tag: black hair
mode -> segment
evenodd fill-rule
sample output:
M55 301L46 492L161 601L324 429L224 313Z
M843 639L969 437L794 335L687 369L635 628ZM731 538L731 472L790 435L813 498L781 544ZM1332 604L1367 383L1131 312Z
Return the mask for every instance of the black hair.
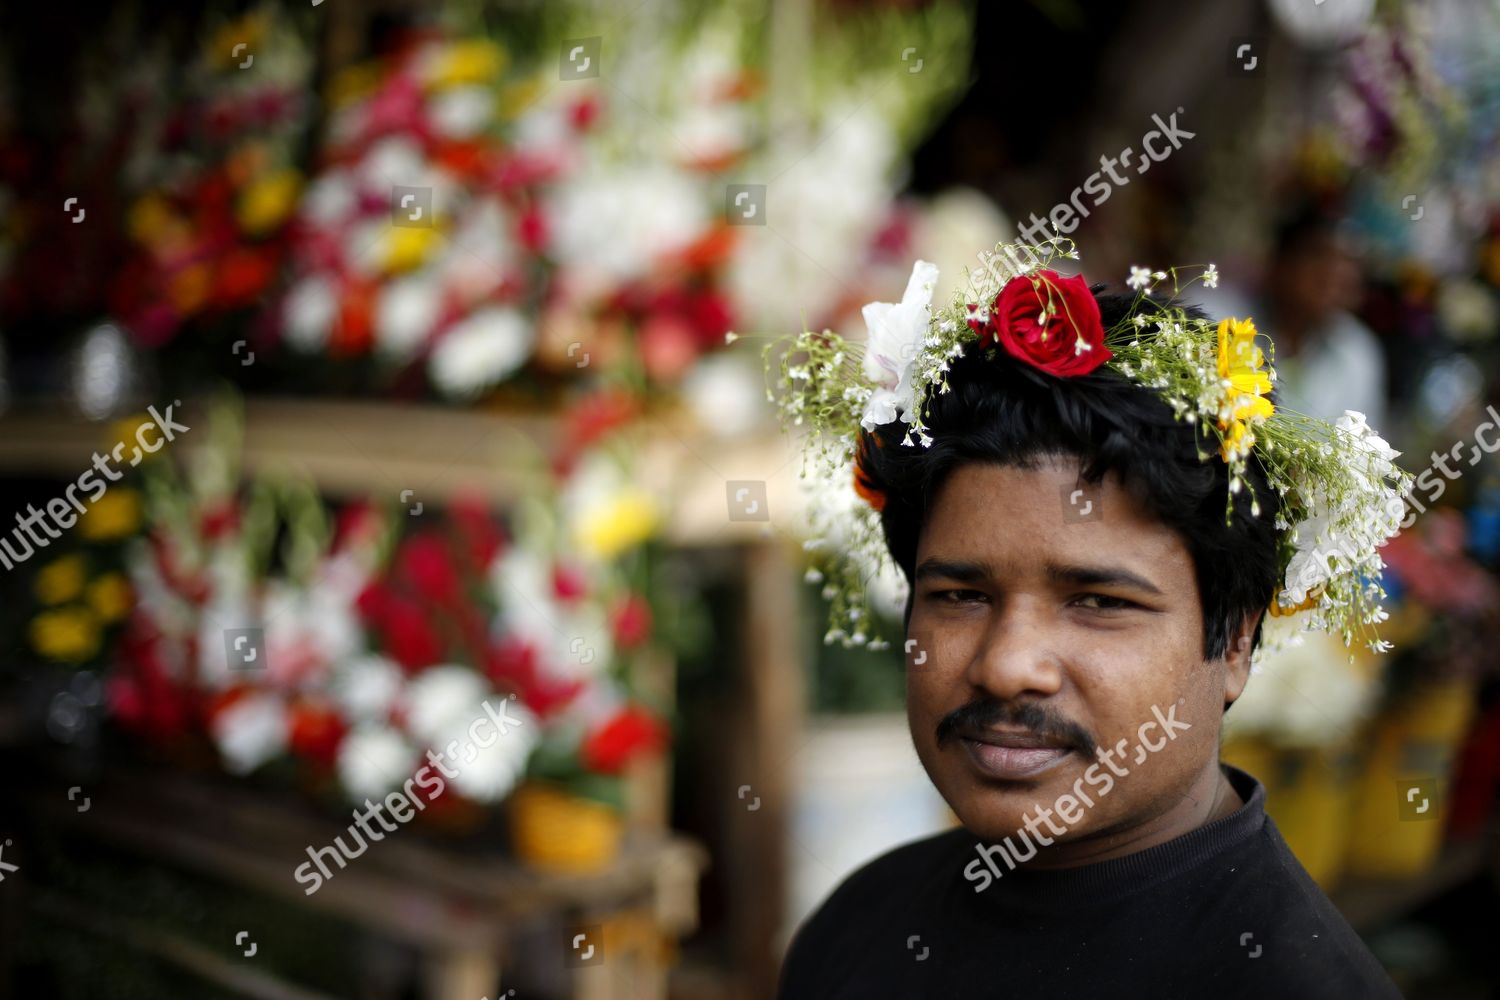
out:
M1133 497L1183 539L1194 562L1203 619L1204 659L1222 657L1245 616L1264 610L1272 597L1278 574L1277 498L1253 452L1227 524L1228 465L1220 459L1218 439L1201 425L1178 420L1157 392L1104 365L1083 376L1055 377L1014 358L992 342L984 348L975 340L950 364L948 393L931 393L924 420L932 442L926 449L901 444L910 426L898 420L861 432L861 472L867 486L884 495L881 518L887 549L912 584L918 540L938 488L959 465L978 462L1032 468L1051 455L1077 457L1083 480L1098 484L1110 471L1118 474ZM1153 300L1104 293L1100 284L1091 289L1099 305L1104 328L1110 331L1134 312L1150 313L1161 309ZM1199 308L1184 307L1191 318L1208 318ZM1252 496L1259 501L1260 515L1251 515ZM1258 623L1251 644L1260 641Z

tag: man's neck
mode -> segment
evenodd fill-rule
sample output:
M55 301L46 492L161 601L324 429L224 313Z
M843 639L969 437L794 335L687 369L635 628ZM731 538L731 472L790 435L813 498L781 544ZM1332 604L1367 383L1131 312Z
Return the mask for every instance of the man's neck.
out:
M1027 865L1031 868L1072 868L1127 856L1167 842L1232 813L1243 806L1244 802L1215 758L1194 780L1186 795L1168 810L1145 822L1126 828L1110 828L1074 841L1054 844L1038 852L1036 858Z

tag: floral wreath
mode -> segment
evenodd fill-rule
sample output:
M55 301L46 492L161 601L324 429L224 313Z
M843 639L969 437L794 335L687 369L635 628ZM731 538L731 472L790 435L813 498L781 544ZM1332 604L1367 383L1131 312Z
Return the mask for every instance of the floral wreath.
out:
M804 547L828 552L827 572L808 570L831 604L827 643L885 649L868 597L872 577L895 570L883 540L880 516L885 500L861 469L861 432L899 419L908 425L903 446L930 446L924 416L931 395L949 392L949 363L978 340L991 358L999 350L1055 378L1078 377L1105 365L1160 395L1180 421L1199 425L1220 444L1217 456L1199 446L1199 460L1223 460L1229 467L1226 520L1243 488L1249 459L1256 456L1278 501L1274 524L1280 533L1280 585L1267 598L1267 612L1275 618L1305 613L1304 630L1325 630L1379 653L1391 648L1373 628L1388 617L1382 606L1380 546L1399 531L1411 477L1392 463L1398 454L1353 410L1330 423L1276 406L1268 396L1276 378L1251 319L1226 318L1217 323L1190 316L1176 297L1196 280L1213 289L1220 278L1214 264L1157 271L1133 266L1127 284L1138 297L1123 321L1105 330L1096 301L1082 275L1064 276L1048 267L1059 259L1078 260L1073 241L1058 237L1036 245L1002 244L980 256L981 270L965 269L966 285L947 308L935 309L931 302L938 275L935 265L918 260L900 303L869 303L862 309L869 336L864 344L850 342L829 330L778 338L763 349L769 399L776 404L784 427L808 430L800 477L850 483L862 502L854 511L817 503L808 511L814 535ZM1166 303L1151 296L1170 281L1171 295ZM1253 489L1250 493L1252 516L1262 513Z

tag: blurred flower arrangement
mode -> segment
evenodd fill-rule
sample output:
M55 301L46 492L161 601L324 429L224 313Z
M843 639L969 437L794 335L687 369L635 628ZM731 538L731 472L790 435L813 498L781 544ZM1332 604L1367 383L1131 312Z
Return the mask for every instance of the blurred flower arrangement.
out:
M189 97L157 108L138 126L122 169L130 196L124 224L130 249L112 283L110 302L114 316L144 348L158 348L177 337L186 326L201 322L208 330L225 336L224 318L254 309L277 279L286 254L285 228L303 183L297 164L311 121L311 106L306 97L314 61L302 34L269 4L213 26L173 90ZM213 345L227 351L227 342Z
M359 802L399 787L423 764L427 751L452 754L455 741L466 749L453 766L450 796L475 806L502 801L525 776L556 783L579 795L622 807L622 776L633 761L666 750L668 723L630 693L630 659L654 643L646 547L659 521L653 499L631 486L611 443L592 441L550 495L521 501L508 528L476 502L455 502L445 516L401 517L365 504L350 505L331 518L311 488L261 479L239 491L237 417L226 407L213 420L214 446L194 454L194 465L181 474L165 462L148 472L147 515L153 529L129 560L138 599L106 688L109 710L124 729L169 754L209 745L229 773L282 772L321 792ZM472 745L464 734L485 709L510 697L507 715L520 723L486 748Z

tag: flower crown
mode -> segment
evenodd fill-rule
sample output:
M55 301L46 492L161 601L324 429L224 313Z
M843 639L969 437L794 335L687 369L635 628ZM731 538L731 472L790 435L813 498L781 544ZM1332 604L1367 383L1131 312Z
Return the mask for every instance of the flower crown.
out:
M1250 496L1251 515L1261 516L1260 501L1244 487L1248 461L1255 455L1278 501L1274 524L1280 533L1280 585L1266 598L1269 615L1280 617L1306 612L1305 630L1323 629L1380 652L1389 648L1373 627L1383 621L1380 545L1399 531L1411 478L1391 461L1398 455L1352 410L1332 423L1279 408L1268 396L1276 379L1250 319L1205 320L1191 317L1176 297L1195 280L1216 288L1217 268L1132 269L1127 283L1138 297L1125 319L1106 331L1096 301L1082 275L1064 276L1049 268L1058 259L1078 260L1073 241L1058 237L1037 245L1002 244L980 256L981 270L965 269L966 285L947 308L935 309L931 302L938 275L935 265L918 260L900 303L868 303L862 310L869 338L861 345L827 330L780 338L763 350L770 397L786 427L808 428L800 477L850 484L862 504L816 503L808 510L815 536L804 547L829 551L828 571L808 570L832 604L825 642L886 648L870 609L869 590L876 574L894 575L879 519L885 500L863 471L860 428L867 430L899 420L907 425L903 446L930 446L924 415L931 395L949 392L949 364L978 341L989 357L1000 351L1057 379L1081 376L1105 365L1162 397L1178 419L1201 427L1200 441L1218 441L1217 457L1199 445L1199 460L1223 460L1229 469L1226 520L1242 490ZM1172 295L1166 303L1150 296L1169 282Z

